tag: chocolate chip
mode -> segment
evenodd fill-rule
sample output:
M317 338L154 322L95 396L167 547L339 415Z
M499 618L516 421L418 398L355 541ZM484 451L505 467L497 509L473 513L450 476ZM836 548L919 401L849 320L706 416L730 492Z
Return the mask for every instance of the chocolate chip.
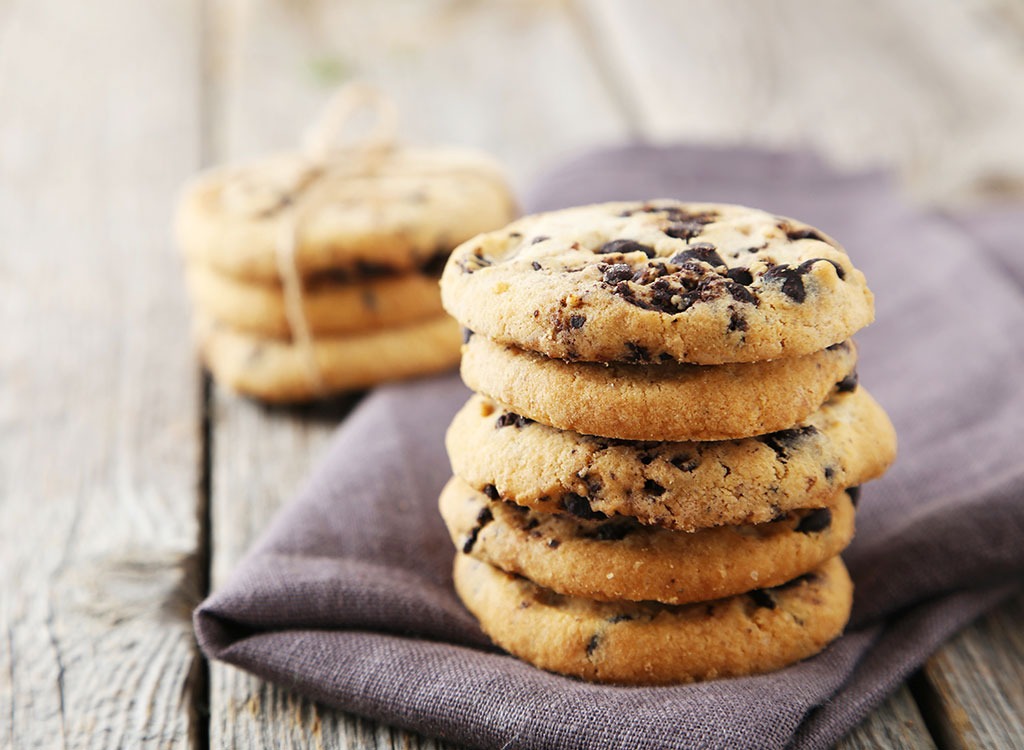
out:
M650 479L645 481L644 489L645 493L654 496L661 496L666 491L665 487Z
M597 496L603 488L603 484L601 480L598 476L590 474L586 474L583 479L587 487L588 495L589 498L593 498Z
M531 265L533 269L538 271L542 269L542 267L540 263L536 261L532 261Z
M450 251L443 249L438 249L420 264L420 270L423 275L434 277L439 277L442 273L449 257Z
M461 330L462 334L462 341L464 345L469 342L474 333L471 329L464 327L463 326Z
M832 511L828 508L820 508L813 510L801 519L795 530L798 532L806 534L819 532L825 530L830 526L832 518Z
M858 374L855 368L851 373L838 382L836 387L838 392L851 392L855 391L858 385Z
M800 229L788 228L785 229L787 238L792 241L804 239L814 239L824 242L828 242L822 235L815 230L809 227Z
M606 620L610 624L615 624L621 622L627 621L631 621L635 618L633 616L628 614L623 613L612 616Z
M667 236L678 239L688 240L700 235L703 230L703 224L698 221L688 220L686 221L680 221L669 225L664 231Z
M547 545L549 548L554 549L558 548L560 546L561 542L559 539L553 538L548 540Z
M653 248L635 241L626 239L617 239L603 244L596 252L599 254L606 254L617 253L622 254L636 252L642 252L648 258L652 258L656 256L656 252Z
M792 300L801 304L806 298L806 291L802 279L802 275L798 269L783 264L774 266L763 274L762 279L770 282L781 281L781 291Z
M699 466L700 462L698 458L687 455L681 455L671 459L670 462L675 468L682 472L687 473L694 471Z
M857 507L860 498L861 490L861 486L854 486L847 488L846 492L853 506Z
M594 511L591 507L588 499L575 493L568 493L563 498L561 502L562 507L569 513L577 517L589 520L599 520L607 518L605 514L598 511Z
M628 350L627 360L634 363L645 364L651 361L649 350L634 342L626 342L626 346Z
M730 331L745 331L749 328L745 318L738 312L734 310L731 314L728 329Z
M626 264L615 264L608 267L603 274L603 282L610 284L616 284L631 279L633 275L633 269Z
M586 647L586 653L589 658L593 653L598 647L600 639L599 640L599 635L595 633L591 638L588 643Z
M730 279L719 282L720 286L722 287L737 301L750 304L757 306L759 302L758 298L754 295L753 291L737 282Z
M811 425L783 430L760 436L759 440L764 443L776 453L778 459L784 463L789 458L789 452L802 440L818 433L818 429Z
M690 246L685 250L678 252L671 258L671 262L678 265L683 263L688 260L695 260L706 263L715 267L724 266L725 263L716 251L716 247L710 243L697 243Z
M775 599L769 591L762 589L757 589L747 592L758 608L765 608L773 611L776 607Z
M531 245L539 243L551 238L548 236L541 235L533 238L530 242Z
M585 323L586 319L585 315L577 314L572 314L569 319L569 324L572 329L578 329L582 328Z
M471 552L478 538L480 531L489 523L493 520L493 515L489 507L483 507L479 513L476 520L476 524L467 537L462 548L462 552L468 554Z
M824 467L824 477L826 481L830 481L833 479L835 472L834 468L830 466Z
M738 267L730 269L726 272L726 276L730 279L741 285L748 286L753 283L753 277L748 268Z
M500 498L500 494L494 484L486 484L483 489L483 493L492 500L497 500Z
M505 427L513 426L517 428L521 428L533 422L533 420L511 412L504 412L497 419L495 425L497 429Z
M540 522L538 518L533 518L522 528L526 531L531 531L535 529L539 526Z

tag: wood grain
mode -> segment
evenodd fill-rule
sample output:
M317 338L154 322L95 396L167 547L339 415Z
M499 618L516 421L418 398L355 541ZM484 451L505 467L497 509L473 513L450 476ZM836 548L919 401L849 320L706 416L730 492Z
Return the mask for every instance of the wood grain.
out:
M961 633L940 649L926 664L915 688L930 726L943 747L957 749L1024 747L1024 614L1024 595L1018 595Z
M0 591L0 746L22 748L91 747L190 748L190 673L196 660L189 613L196 600L196 486L199 469L198 374L191 349L177 257L168 237L169 211L177 185L197 165L197 77L188 60L194 59L197 7L170 0L142 4L110 0L78 5L46 0L0 5L0 354L0 562L5 584Z
M1009 33L1006 19L1019 19L1019 4L997 0L938 4L923 0L867 0L863 2L782 0L752 3L741 0L700 0L671 4L656 0L577 0L596 43L610 58L607 68L620 76L619 89L628 93L642 130L656 140L684 140L715 143L752 143L775 147L812 146L840 165L855 167L874 165L897 166L909 186L925 199L951 201L1024 194L1024 98L1024 61L1020 35Z

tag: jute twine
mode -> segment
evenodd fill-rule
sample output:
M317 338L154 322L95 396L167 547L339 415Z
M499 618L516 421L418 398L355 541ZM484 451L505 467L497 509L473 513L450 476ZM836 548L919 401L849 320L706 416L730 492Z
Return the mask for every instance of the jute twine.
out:
M304 301L304 284L297 262L298 234L303 218L321 209L331 200L332 188L340 182L377 173L396 146L397 112L393 102L375 87L354 82L342 88L333 97L305 137L299 163L290 166L282 185L279 174L277 180L234 183L225 192L225 204L243 213L265 217L280 213L275 250L277 270L280 278L286 320L293 341L302 354L310 382L316 394L323 395L328 391L317 359ZM346 136L358 115L365 112L371 116L370 127L361 137Z

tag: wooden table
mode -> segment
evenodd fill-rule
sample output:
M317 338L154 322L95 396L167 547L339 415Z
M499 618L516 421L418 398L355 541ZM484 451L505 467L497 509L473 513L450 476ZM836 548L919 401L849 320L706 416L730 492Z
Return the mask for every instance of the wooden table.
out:
M190 348L188 308L169 228L175 192L184 178L205 165L290 146L339 81L360 76L382 85L398 101L410 139L482 145L506 161L519 188L554 158L596 144L635 138L815 145L842 165L893 164L918 195L931 200L1024 193L1024 4L1020 0L821 2L598 0L591 2L390 2L130 0L0 0L0 571L0 746L17 748L434 747L440 744L327 709L226 666L203 662L193 642L189 611L224 576L306 474L343 414L335 410L270 411L209 384ZM961 633L844 742L842 747L1024 747L1024 598L1017 598Z

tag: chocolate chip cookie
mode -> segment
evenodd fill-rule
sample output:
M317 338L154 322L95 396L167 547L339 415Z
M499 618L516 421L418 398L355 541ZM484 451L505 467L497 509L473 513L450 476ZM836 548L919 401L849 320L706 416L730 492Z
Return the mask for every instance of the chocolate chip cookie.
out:
M393 149L371 158L354 156L326 165L310 163L299 155L283 155L244 165L215 169L200 176L187 186L180 201L177 229L181 246L188 260L214 268L225 274L252 281L275 282L279 280L277 250L283 232L295 229L294 265L302 277L343 274L351 280L420 271L461 242L477 234L506 224L517 211L503 174L493 160L477 152L458 149Z
M196 328L201 356L217 380L239 392L269 402L282 403L307 401L350 390L368 387L383 382L444 371L455 366L459 358L460 333L457 323L444 313L424 322L344 337L319 338L313 341L309 351L292 342L248 336L216 322L200 319Z
M837 387L853 374L857 352L852 342L843 342L809 354L768 361L712 366L672 363L653 365L614 363L568 362L496 343L477 333L470 336L464 348L461 371L464 381L472 389L508 406L511 411L554 427L592 435L632 440L719 440L745 437L783 430L801 422L820 407Z
M509 573L520 575L556 593L602 601L629 600L681 604L715 599L781 584L805 573L840 553L849 543L854 533L854 507L846 492L834 493L822 507L784 512L770 522L753 525L721 526L689 533L642 525L631 517L591 520L561 514L539 513L511 503L491 500L454 477L442 491L439 507L454 543L461 551Z
M565 360L656 363L674 361L710 365L799 357L839 343L873 320L873 299L863 276L836 241L807 224L741 206L660 200L642 203L608 203L534 215L467 241L452 253L441 280L445 308L467 328L503 344Z
M595 682L627 684L666 684L761 673L778 669L818 653L840 634L849 617L852 600L852 584L842 561L836 556L808 574L776 587L756 590L728 598L687 605L668 605L650 602L602 602L560 595L521 577L512 575L462 553L455 560L454 575L456 592L497 646L541 668Z
M313 336L333 336L366 332L400 326L437 317L443 312L436 277L418 273L408 273L397 276L367 279L357 283L320 276L304 280L301 302L307 326ZM193 264L186 272L190 290L196 306L206 314L243 333L270 338L287 338L292 334L280 283L244 282L199 264Z
M581 518L626 515L645 523L685 531L725 524L761 524L793 509L822 507L842 488L861 484L880 476L895 458L896 438L890 420L874 399L851 378L816 412L791 428L751 438L713 442L635 442L587 436L547 426L501 407L484 396L474 395L456 415L447 433L446 444L454 473L476 490L541 512L574 514Z

